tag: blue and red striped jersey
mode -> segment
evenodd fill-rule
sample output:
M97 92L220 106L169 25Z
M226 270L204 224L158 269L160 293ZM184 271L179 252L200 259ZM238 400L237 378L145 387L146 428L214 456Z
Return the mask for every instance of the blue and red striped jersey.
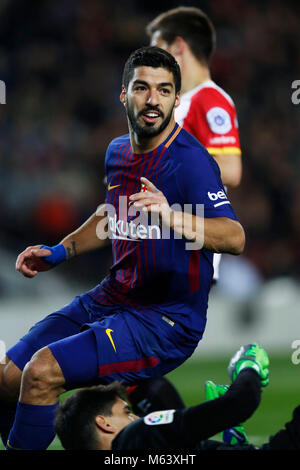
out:
M161 226L158 219L129 207L129 196L142 190L140 179L143 176L149 179L166 197L172 208L183 211L186 206L188 211L198 215L198 208L202 206L205 218L224 217L237 219L228 199L221 180L218 165L203 146L189 133L176 124L166 140L151 152L136 155L132 149L129 135L122 136L113 140L108 147L105 162L107 181L106 203L108 208L109 233L112 240L113 262L108 276L89 293L97 301L104 304L126 304L141 315L153 311L160 312L197 335L204 330L209 292L213 274L213 253L203 249L187 249L187 240L180 238L171 231Z

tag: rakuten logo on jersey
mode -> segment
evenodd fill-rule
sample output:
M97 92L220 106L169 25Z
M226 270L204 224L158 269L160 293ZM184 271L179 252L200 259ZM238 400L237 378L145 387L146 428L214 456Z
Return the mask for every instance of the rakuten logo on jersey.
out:
M161 231L159 225L146 225L142 223L138 220L133 220L129 222L124 220L117 219L116 213L114 216L108 216L109 227L112 239L116 239L132 241L139 241L142 239L161 239Z
M154 240L159 239L168 240L172 239L177 240L186 239L185 250L198 250L203 247L204 239L204 204L185 204L182 208L180 204L175 203L170 206L170 220L162 223L158 213L145 213L140 209L130 205L127 196L119 196L117 206L105 203L97 207L96 216L102 217L96 227L96 232L97 236L101 241L109 238L113 240L124 240L132 242L139 242L147 240ZM171 228L172 223L171 219L173 212L178 212L181 218L182 228L176 231ZM185 226L189 231L189 236L184 238ZM194 240L197 235L197 241Z
M226 193L222 190L219 190L219 191L215 193L213 192L209 192L207 193L210 200L214 202L220 200L222 201L215 204L214 203L214 207L217 207L224 204L230 204L230 202L228 201Z
M162 231L159 222L159 216L153 217L149 219L147 215L132 206L129 207L127 196L119 196L119 203L116 210L115 205L108 204L104 204L98 207L96 214L98 216L106 216L97 225L96 232L99 239L104 239L109 238L115 240L125 240L138 242L147 239L162 239Z

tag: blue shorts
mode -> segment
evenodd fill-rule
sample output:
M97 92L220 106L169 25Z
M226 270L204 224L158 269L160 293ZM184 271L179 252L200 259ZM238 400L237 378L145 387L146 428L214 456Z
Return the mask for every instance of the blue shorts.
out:
M177 349L180 342L180 334L175 325L171 325L164 320L161 314L154 312L151 316L152 328L140 321L137 313L127 307L101 305L86 294L83 294L58 311L49 315L33 326L25 336L13 347L8 350L7 356L22 370L34 353L45 346L49 347L60 366L68 388L73 388L81 385L93 383L108 383L115 380L122 381L126 384L132 384L141 379L164 375L182 364L191 354L193 350Z

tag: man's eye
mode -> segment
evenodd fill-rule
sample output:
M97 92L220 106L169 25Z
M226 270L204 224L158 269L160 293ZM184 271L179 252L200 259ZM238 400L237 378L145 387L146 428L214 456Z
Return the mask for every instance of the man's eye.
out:
M164 94L169 94L170 92L170 90L166 88L162 88L164 89L161 89L161 92Z

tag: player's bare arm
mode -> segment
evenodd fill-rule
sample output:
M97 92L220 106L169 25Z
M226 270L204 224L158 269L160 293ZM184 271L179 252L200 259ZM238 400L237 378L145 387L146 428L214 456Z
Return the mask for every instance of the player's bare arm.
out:
M67 260L75 256L91 251L95 250L104 246L108 244L107 237L101 237L101 234L99 234L99 227L101 226L105 227L105 220L107 220L105 205L101 206L104 208L102 211L98 208L96 212L86 221L77 229L73 232L64 238L61 242L64 246L66 250L67 256ZM100 213L105 214L100 216Z
M160 214L162 223L169 227L175 232L181 235L188 240L203 244L203 248L218 253L228 253L238 255L242 253L245 245L245 234L243 228L239 222L226 217L208 218L204 218L194 215L172 210L164 194L160 191L146 178L142 177L141 181L147 188L146 192L141 192L130 196L130 201L135 207L147 212L155 212Z
M98 210L77 229L65 237L60 243L65 249L66 259L103 247L108 242L103 237L99 236L99 226L105 226L105 222L106 216L105 211L100 211ZM16 263L16 270L20 271L25 277L32 278L36 276L40 272L47 271L54 266L43 259L51 254L51 250L45 248L41 248L43 245L28 246L18 257ZM99 215L99 212L103 213L105 215Z
M201 242L201 236L199 240L199 230L197 230L197 226L201 226L203 223L204 235L204 241L203 248L204 248L215 253L228 253L234 255L238 255L243 252L245 243L245 233L240 223L227 217L209 218L201 218L193 215L188 221L190 220L190 224L185 222L184 227L183 234L187 239L189 235L194 242ZM179 213L174 212L174 220L173 224L175 228L173 230L180 232L180 219L182 219Z
M220 153L212 154L212 155L218 164L220 169L222 182L226 186L234 188L240 185L242 175L242 164L241 155L237 153L228 154Z

